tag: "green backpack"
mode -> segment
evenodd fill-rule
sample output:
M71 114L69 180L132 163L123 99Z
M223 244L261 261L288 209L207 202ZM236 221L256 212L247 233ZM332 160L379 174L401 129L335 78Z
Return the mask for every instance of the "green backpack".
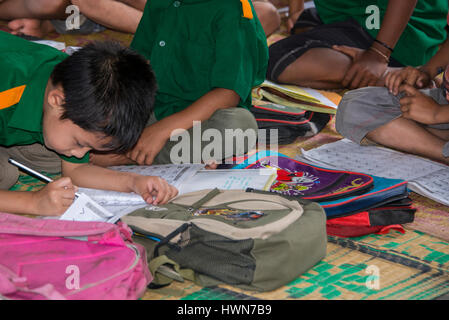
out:
M134 240L146 247L150 271L155 276L151 286L155 288L169 284L174 280L182 281L188 279L202 286L211 286L223 283L249 290L268 291L276 289L292 281L319 262L326 255L326 216L323 209L316 203L287 198L281 195L263 191L223 190L214 189L189 193L179 196L166 205L142 207L121 219L135 231Z

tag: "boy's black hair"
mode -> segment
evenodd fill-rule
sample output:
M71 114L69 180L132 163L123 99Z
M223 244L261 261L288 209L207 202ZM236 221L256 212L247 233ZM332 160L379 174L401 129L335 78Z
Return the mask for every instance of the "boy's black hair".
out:
M86 131L102 133L107 137L112 137L112 141L103 147L115 152L122 153L127 151L135 145L145 126L153 109L154 99L157 88L155 75L146 59L134 51L121 45L117 42L108 41L104 42L92 42L70 56L56 66L51 75L52 85L61 85L65 94L64 109L61 119L68 119Z

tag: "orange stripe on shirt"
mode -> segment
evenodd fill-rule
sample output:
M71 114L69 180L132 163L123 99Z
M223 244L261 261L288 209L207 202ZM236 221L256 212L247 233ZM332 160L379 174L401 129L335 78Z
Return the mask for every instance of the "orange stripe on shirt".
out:
M248 19L253 19L253 14L251 6L248 0L240 0L242 4L243 17L247 18Z
M19 102L26 87L26 85L22 85L24 86L21 86L6 90L7 91L0 92L0 110L8 108L18 103Z

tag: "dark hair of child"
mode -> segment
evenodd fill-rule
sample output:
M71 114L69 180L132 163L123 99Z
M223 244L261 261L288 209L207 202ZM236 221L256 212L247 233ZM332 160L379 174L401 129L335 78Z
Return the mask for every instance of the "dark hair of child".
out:
M118 153L123 153L132 148L136 143L146 125L153 108L155 94L157 89L156 79L151 67L145 58L131 49L123 46L116 42L107 41L105 42L93 42L87 45L57 65L53 71L51 77L52 85L62 85L65 98L63 106L64 111L60 119L68 119L86 131L102 133L106 137L112 137L112 141L103 147Z

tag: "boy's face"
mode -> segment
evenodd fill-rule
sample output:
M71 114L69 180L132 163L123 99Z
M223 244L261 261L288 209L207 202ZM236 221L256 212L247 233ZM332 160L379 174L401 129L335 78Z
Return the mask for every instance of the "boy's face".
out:
M107 151L102 146L109 142L112 138L106 138L99 133L91 132L85 130L78 126L68 119L60 119L64 109L60 106L64 98L60 99L57 97L52 97L52 92L50 92L48 96L47 102L44 106L43 121L42 125L44 142L46 147L60 154L70 157L74 156L81 159L89 150Z

